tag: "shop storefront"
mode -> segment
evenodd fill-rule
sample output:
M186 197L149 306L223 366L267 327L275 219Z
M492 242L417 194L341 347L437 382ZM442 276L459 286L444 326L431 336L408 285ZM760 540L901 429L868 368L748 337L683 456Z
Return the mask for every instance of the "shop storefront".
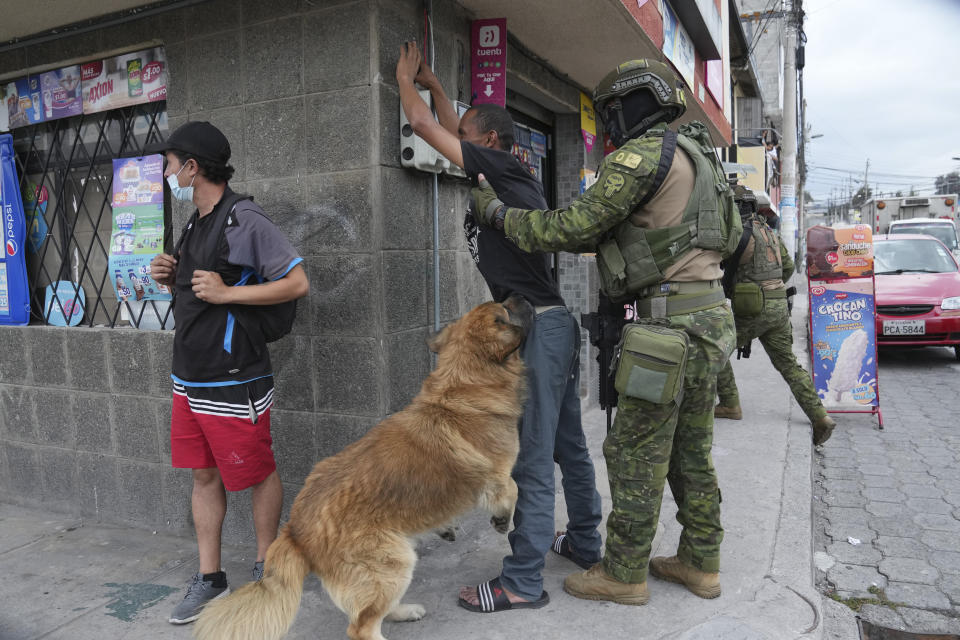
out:
M159 3L161 12L111 14L111 19L0 47L0 80L18 180L25 221L30 320L28 326L0 326L0 342L6 354L0 365L0 500L142 526L189 532L189 473L170 468L168 437L172 332L168 296L146 274L144 257L171 247L191 210L169 197L145 148L188 120L209 120L231 141L234 190L252 194L295 244L305 261L311 283L311 297L301 303L294 332L271 347L278 381L273 430L280 472L291 497L317 459L335 452L410 400L432 364L425 343L438 320L449 322L488 296L463 239L462 222L470 188L466 179L441 174L434 204L431 174L402 167L394 66L401 43L433 28L437 75L460 101L470 101L469 59L472 13L455 2L434 1L427 22L420 1L275 3L212 1ZM506 105L517 121L515 150L542 180L550 205L563 205L578 193L582 169L599 164L602 144L587 154L580 128L579 86L511 38L506 45ZM575 312L588 310L591 259L565 255L556 260L564 293ZM227 539L246 537L247 518L227 521ZM582 375L585 390L593 379L591 371Z

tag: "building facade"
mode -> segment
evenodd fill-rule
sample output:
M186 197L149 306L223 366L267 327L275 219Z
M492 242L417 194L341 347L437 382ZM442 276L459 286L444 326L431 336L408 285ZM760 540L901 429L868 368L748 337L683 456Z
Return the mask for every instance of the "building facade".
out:
M620 61L645 56L682 62L690 85L688 118L706 121L719 148L731 142L728 34L730 3L711 0L676 2L603 0L598 3L422 0L199 0L76 2L66 26L48 15L29 20L30 3L14 0L13 19L0 29L0 83L128 52L163 47L168 72L166 100L13 129L22 173L47 191L41 247L27 258L37 293L54 280L78 282L88 297L79 326L50 327L40 304L29 326L0 327L0 501L39 506L81 517L189 533L191 473L169 467L171 330L160 330L163 312L149 323L115 293L108 264L111 217L108 199L111 159L136 154L149 139L163 138L185 121L209 120L226 134L232 145L233 190L252 194L301 252L311 284L311 295L300 303L294 332L270 347L276 375L273 434L287 508L316 460L335 453L413 398L432 363L425 342L432 331L489 297L464 241L462 227L470 183L454 176L430 174L401 166L400 104L393 71L402 41L432 41L436 71L453 99L471 102L471 20L490 17L507 17L506 103L523 131L543 134L546 146L524 149L539 165L551 206L569 204L603 156L602 130L591 149L582 134L581 96ZM575 314L592 309L598 283L592 256L560 255L555 258L563 296ZM250 538L249 497L231 494L224 538L233 542ZM166 197L166 248L177 238L192 209ZM595 402L596 365L584 334L581 379L585 403Z

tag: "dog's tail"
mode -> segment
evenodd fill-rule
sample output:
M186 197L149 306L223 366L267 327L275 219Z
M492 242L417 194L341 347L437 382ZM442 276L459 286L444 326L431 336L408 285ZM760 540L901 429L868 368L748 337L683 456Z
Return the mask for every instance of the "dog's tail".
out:
M249 583L224 598L218 598L206 605L196 624L193 635L200 640L278 640L284 636L292 624L300 605L304 581L310 570L309 564L300 551L292 536L285 527L268 549L265 565L266 571L262 581Z

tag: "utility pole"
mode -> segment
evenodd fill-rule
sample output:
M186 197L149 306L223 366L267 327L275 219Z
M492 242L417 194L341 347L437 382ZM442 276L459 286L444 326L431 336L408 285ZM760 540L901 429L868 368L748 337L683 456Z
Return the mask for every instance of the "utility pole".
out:
M797 74L798 98L797 102L800 106L799 121L799 173L797 183L797 213L799 237L805 239L806 229L806 214L805 187L807 174L806 153L807 130L806 117L806 101L804 96L803 71L805 64L805 50L806 36L803 29L804 14L802 8L802 0L794 0L794 13L797 24L797 48L795 62Z
M863 196L864 202L869 199L869 183L868 179L869 175L869 168L870 162L868 157L866 163L864 178L863 186L864 190Z
M797 80L796 57L797 32L795 4L798 0L788 0L789 8L786 12L785 31L784 91L783 130L782 143L783 157L781 163L781 195L780 206L782 230L781 234L789 254L796 259L797 253L797 236L798 232L796 186L797 134Z

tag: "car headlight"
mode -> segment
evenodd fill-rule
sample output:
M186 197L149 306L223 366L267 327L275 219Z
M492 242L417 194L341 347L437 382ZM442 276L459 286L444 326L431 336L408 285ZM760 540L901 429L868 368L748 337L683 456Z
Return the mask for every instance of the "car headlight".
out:
M950 297L942 300L941 305L941 310L960 310L960 297Z

